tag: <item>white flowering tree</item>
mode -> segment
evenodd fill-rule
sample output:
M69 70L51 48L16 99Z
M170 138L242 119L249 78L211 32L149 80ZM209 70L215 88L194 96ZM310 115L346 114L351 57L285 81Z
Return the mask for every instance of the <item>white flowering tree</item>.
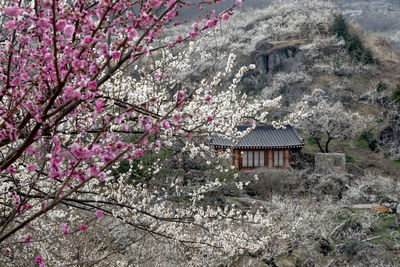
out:
M307 134L313 137L319 148L322 153L329 153L329 145L332 140L345 140L352 137L357 133L361 132L366 126L366 120L356 112L347 111L340 102L332 103L328 102L324 97L326 96L323 90L315 89L311 95L307 95L303 98L304 102L302 104L303 106L305 102L308 106L308 114L297 121L297 126Z
M308 38L311 39L321 34L321 26L328 26L333 19L333 15L336 11L336 7L331 1L311 0L306 0L302 1L294 0L286 1L271 1L271 4L263 8L251 9L241 10L226 23L218 27L218 34L207 34L208 38L201 44L204 50L216 43L221 46L221 50L228 51L232 51L237 54L250 54L254 49L257 43L262 40L268 40L271 42L289 40L300 40Z

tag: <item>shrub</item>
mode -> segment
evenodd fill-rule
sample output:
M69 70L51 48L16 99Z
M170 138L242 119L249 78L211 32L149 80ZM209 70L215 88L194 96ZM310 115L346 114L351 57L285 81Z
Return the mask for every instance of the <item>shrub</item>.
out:
M357 146L365 149L369 149L370 148L368 143L368 139L371 137L373 137L373 133L366 131L363 132L363 133L354 140L354 142Z
M263 168L257 171L258 180L255 184L251 185L249 189L255 193L263 198L268 198L274 194L282 195L287 194L291 192L296 183L296 176L295 172L283 170Z
M380 81L377 85L377 89L376 87L377 92L381 92L387 90L388 87L384 82Z
M370 49L366 49L364 56L363 61L365 64L374 64L375 62L374 58L373 57L372 51Z
M310 136L306 138L307 143L310 144L317 144L317 140L314 138L316 137Z
M354 158L350 155L346 154L345 157L346 163L353 163L354 162Z

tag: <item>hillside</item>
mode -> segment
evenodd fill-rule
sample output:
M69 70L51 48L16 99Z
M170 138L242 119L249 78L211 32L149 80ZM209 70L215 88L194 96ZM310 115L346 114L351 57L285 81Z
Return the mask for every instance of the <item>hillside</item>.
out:
M394 108L389 105L400 79L400 53L393 44L378 35L366 30L354 22L348 21L349 31L359 37L364 51L371 51L374 61L371 65L356 61L347 51L346 42L331 32L335 14L340 14L340 9L329 2L307 1L300 4L295 1L289 1L284 3L273 4L261 9L248 9L235 15L230 22L221 25L217 33L201 40L205 50L217 47L221 53L235 53L237 57L236 66L252 64L256 64L256 69L245 74L239 86L241 91L255 98L265 99L279 96L283 97L281 109L273 111L271 119L280 120L285 114L294 111L294 106L316 89L324 90L328 102L332 104L339 101L350 111L359 113L369 120L364 130L360 132L353 139L333 142L333 151L348 154L348 160L365 169L381 169L385 174L398 175L400 167L396 161L399 157L400 147L398 140L400 126ZM308 142L304 152L318 152L316 145ZM390 131L389 139L385 134ZM384 90L378 89L383 86Z

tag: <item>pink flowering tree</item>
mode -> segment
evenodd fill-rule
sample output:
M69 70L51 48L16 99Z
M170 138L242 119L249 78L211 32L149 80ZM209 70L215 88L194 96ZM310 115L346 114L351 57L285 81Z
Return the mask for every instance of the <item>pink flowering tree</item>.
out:
M114 220L140 232L193 247L202 246L221 249L226 254L241 250L253 241L258 245L250 245L254 250L263 245L257 243L257 227L237 234L248 241L231 240L230 235L237 228L232 219L237 211L204 208L197 205L203 194L220 185L218 181L189 192L177 187L173 178L169 187L175 191L167 193L139 184L127 184L129 173L116 177L113 171L121 160L132 161L151 151L157 153L164 146L171 146L174 138L184 137L185 149L194 154L210 150L205 145L192 142L193 135L204 136L217 133L230 136L235 134L235 125L244 119L252 118L257 121L265 121L269 109L277 105L280 99L260 101L248 105L247 96L236 94L235 89L242 76L252 66L239 69L230 84L222 86L221 81L231 77L234 56L225 55L226 68L193 84L184 82L195 69L191 69L195 47L189 40L200 38L202 31L211 30L232 15L232 8L217 15L211 12L206 19L194 23L188 31L176 36L165 36L165 30L179 23L179 11L191 3L179 0L117 1L102 1L98 2L45 0L26 3L10 3L1 7L5 22L1 32L3 41L0 48L1 67L0 106L0 248L10 255L21 244L25 246L22 250L28 261L42 266L52 260L53 265L64 261L68 256L57 259L51 251L55 240L70 237L85 240L84 234L96 227L102 229L111 225L108 220ZM191 198L191 204L180 204L170 201L186 194ZM211 2L200 1L196 4L200 9ZM95 239L98 244L96 252L102 251L103 243ZM261 228L269 224L257 217ZM255 216L239 216L244 221ZM222 218L230 218L227 222L217 223ZM224 92L215 88L228 88ZM239 0L233 7L243 3ZM155 164L154 173L159 170Z

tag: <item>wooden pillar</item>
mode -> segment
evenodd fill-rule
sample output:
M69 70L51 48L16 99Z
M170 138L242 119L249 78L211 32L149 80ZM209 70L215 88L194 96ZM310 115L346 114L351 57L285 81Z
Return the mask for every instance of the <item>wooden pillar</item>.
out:
M268 168L273 168L273 150L269 149L267 155L268 153Z
M285 168L289 168L290 166L290 153L289 149L285 149L287 150L284 150L284 166Z
M264 150L264 167L268 167L268 161L269 163L268 158L268 150Z

